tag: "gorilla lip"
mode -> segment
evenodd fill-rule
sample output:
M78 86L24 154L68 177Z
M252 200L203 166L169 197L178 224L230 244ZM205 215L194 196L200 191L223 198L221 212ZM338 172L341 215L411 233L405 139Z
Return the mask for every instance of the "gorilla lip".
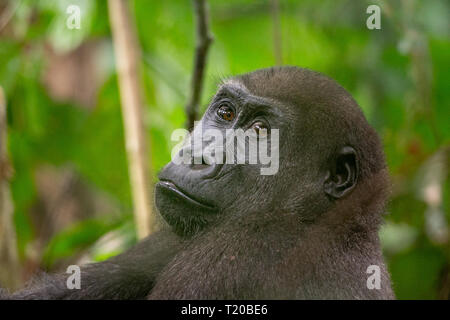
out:
M195 199L194 198L178 188L173 182L165 180L161 180L161 181L157 183L162 187L163 187L175 193L182 198L191 203L197 206L199 206L208 209L212 209L213 207L209 205L202 203Z

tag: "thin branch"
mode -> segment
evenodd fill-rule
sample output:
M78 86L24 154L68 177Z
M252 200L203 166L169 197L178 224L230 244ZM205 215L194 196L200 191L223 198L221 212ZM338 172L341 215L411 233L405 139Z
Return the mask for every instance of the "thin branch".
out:
M203 85L203 81L205 70L207 54L208 54L209 48L213 40L213 37L209 28L209 17L206 0L195 0L193 1L196 20L196 33L197 41L194 59L194 67L191 82L191 92L189 100L186 106L187 123L186 127L190 129L194 126L194 122L197 118L198 110L200 102Z
M280 15L280 9L279 0L272 0L271 10L273 23L273 45L274 49L275 61L276 65L282 65L282 41Z
M118 77L126 143L130 181L133 199L135 221L137 230L137 234L139 238L145 237L156 229L156 220L153 212L153 200L152 196L153 192L149 179L145 137L143 127L142 118L143 97L142 99L141 85L139 81L138 66L140 59L140 52L132 19L130 13L127 0L109 0L108 3L110 25L111 25L118 72Z
M12 289L17 289L20 283L20 267L17 254L17 245L15 228L13 220L13 203L11 197L9 185L9 180L12 175L12 169L8 158L7 143L7 130L6 103L3 90L0 86L0 262L0 284Z

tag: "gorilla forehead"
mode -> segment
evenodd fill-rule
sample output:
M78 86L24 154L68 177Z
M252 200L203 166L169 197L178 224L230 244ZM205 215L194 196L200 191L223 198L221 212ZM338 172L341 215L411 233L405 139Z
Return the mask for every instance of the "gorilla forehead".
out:
M305 108L314 107L326 107L334 113L337 111L349 111L352 113L361 114L361 110L348 92L332 79L320 73L308 69L291 66L286 66L282 67L273 67L259 70L234 77L235 82L239 82L246 90L253 95L268 98L299 107Z
M361 109L350 94L334 80L320 73L308 69L291 66L285 66L262 69L231 78L234 86L237 81L240 87L252 95L275 100L286 106L285 110L294 113L295 118L291 120L296 123L301 123L300 129L315 141L314 147L327 155L334 149L345 145L350 145L356 149L361 163L361 172L363 176L380 170L385 167L384 157L378 135L368 123Z

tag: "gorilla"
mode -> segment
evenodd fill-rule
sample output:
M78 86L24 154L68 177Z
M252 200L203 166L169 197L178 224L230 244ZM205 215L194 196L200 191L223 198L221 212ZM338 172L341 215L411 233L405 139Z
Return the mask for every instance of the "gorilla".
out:
M66 284L68 274L44 275L34 280L24 289L10 295L8 299L394 299L389 276L382 255L378 234L389 192L389 181L382 146L376 132L370 127L358 105L348 92L333 80L317 72L297 67L273 67L230 78L222 82L200 122L202 128L219 130L238 129L249 130L270 140L275 128L279 134L278 159L279 167L275 175L261 175L262 163L212 163L203 158L195 163L170 163L160 172L155 191L156 205L165 223L161 230L151 235L124 253L105 261L86 265L81 268L81 289L69 289ZM378 277L378 285L370 285L371 277Z

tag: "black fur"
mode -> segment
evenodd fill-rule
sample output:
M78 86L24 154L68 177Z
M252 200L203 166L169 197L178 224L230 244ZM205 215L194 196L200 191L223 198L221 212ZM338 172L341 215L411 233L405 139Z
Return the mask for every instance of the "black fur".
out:
M69 274L63 274L51 275L43 274L37 277L24 289L14 294L9 298L16 299L145 299L149 291L154 286L156 276L173 257L175 252L181 249L182 241L170 231L160 231L148 237L126 252L103 262L85 265L81 269L81 289L68 289L66 283Z

